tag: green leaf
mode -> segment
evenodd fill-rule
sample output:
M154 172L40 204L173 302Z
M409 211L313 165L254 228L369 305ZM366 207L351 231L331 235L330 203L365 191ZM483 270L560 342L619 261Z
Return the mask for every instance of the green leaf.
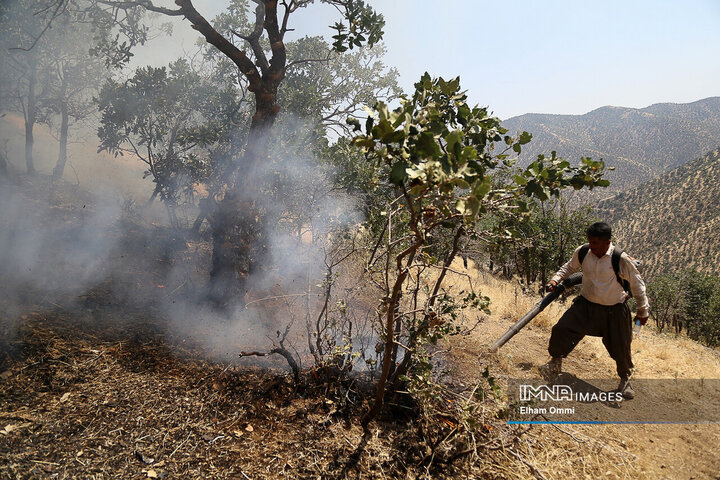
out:
M473 147L471 146L467 146L463 148L462 157L462 164L468 163L469 162L478 158L478 151Z
M405 132L401 130L390 132L384 134L381 140L384 143L400 143L405 137Z
M359 121L357 118L349 117L345 120L347 124L353 127L353 131L359 131L361 130L361 126Z
M419 157L430 158L437 158L441 156L441 152L440 148L437 143L434 136L431 132L426 132L421 133L415 146L416 147L416 151Z
M378 102L375 108L379 115L379 120L384 121L382 120L387 120L389 116L389 112L387 104L383 102Z
M474 196L469 196L467 199L466 216L470 216L475 217L480 209L480 202L478 198Z
M463 136L462 130L453 130L444 137L447 143L447 150L454 152L455 146L456 144L460 143Z
M516 184L523 186L527 184L529 182L528 181L524 176L520 175L514 175L513 178Z
M454 184L458 187L462 189L468 189L470 188L470 184L469 186L468 182L461 178L457 178L454 180Z
M370 134L372 130L374 123L374 117L369 115L366 121L365 127L367 135L368 134Z
M406 170L407 170L407 163L401 161L393 164L390 174L390 181L394 184L400 186L404 184L408 177Z
M385 136L394 132L394 129L391 124L387 119L381 119L377 125L372 129L372 135L377 138L382 138Z
M357 137L352 140L352 144L365 149L372 151L375 146L375 141L368 137Z
M528 143L532 140L532 134L529 133L525 131L520 134L518 141L520 145L524 145Z
M418 184L409 189L409 193L413 195L418 196L427 190L427 187L423 184Z
M480 199L485 197L489 193L492 188L492 182L490 177L486 177L481 181L474 186L473 191L474 196Z

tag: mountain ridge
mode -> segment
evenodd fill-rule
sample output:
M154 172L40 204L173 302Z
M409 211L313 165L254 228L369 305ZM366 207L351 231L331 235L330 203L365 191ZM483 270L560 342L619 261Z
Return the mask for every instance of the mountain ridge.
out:
M698 104L713 103L717 103L720 107L720 96L711 96L691 102L682 103L674 102L663 102L655 103L645 107L628 107L613 105L607 105L601 106L582 114L565 114L533 112L529 112L502 120L502 122L507 122L524 117L560 117L575 118L588 116L600 111L607 110L646 111L661 107L670 107L689 106Z
M598 190L584 195L593 201L634 187L701 156L718 145L720 137L720 96L701 99L688 103L658 103L642 108L603 106L581 115L530 113L510 118L501 123L511 132L527 131L533 134L533 141L524 146L520 158L520 165L526 165L540 154L546 154L554 150L562 157L574 162L581 157L603 158L608 166L616 168L606 174L612 185L603 191Z

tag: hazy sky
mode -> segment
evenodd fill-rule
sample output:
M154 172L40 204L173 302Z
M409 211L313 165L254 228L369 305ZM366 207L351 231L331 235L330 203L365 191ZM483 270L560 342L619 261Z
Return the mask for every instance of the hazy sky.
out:
M423 71L447 77L461 76L462 87L468 90L472 103L486 105L502 119L529 112L581 114L605 105L640 107L662 102L685 103L720 94L720 0L588 1L515 0L511 1L457 0L371 0L371 4L386 17L385 42L387 48L386 63L399 69L403 89L409 92ZM185 21L175 25L173 38L156 39L138 58L138 62L164 62L184 51L192 51L196 34ZM318 34L332 35L327 27L338 18L335 10L318 2L292 16L293 35ZM195 0L196 8L209 18L218 13L226 2L215 0Z

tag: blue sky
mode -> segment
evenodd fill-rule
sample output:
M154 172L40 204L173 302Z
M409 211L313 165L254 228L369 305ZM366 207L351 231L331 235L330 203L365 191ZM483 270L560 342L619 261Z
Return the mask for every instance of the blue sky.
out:
M402 86L407 92L424 71L447 77L459 76L472 102L488 106L502 119L528 112L545 113L581 114L605 105L640 107L662 102L685 103L720 94L720 0L578 1L515 0L511 1L461 0L369 0L386 19L386 63L399 69ZM327 27L337 19L337 12L319 2L294 14L292 25L296 30L295 35L331 33ZM196 34L186 22L175 25L173 39L158 39L149 49L163 51L162 56L147 52L138 59L167 58L170 51L190 51ZM225 2L214 0L195 0L196 8L209 18L220 11Z

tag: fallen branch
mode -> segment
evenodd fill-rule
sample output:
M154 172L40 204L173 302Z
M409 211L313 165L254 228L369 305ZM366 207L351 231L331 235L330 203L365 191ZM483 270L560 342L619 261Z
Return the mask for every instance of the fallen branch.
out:
M296 297L319 296L323 294L299 293L298 294L294 294L278 295L261 298L252 300L245 304L245 309L247 309L249 305L260 302L268 300L281 299Z
M297 363L290 352L283 347L276 347L267 352L261 352L257 351L247 352L240 352L239 357L257 356L260 357L266 356L274 354L278 354L284 357L288 363L293 373L294 379L297 384L300 379L299 373L299 368Z

